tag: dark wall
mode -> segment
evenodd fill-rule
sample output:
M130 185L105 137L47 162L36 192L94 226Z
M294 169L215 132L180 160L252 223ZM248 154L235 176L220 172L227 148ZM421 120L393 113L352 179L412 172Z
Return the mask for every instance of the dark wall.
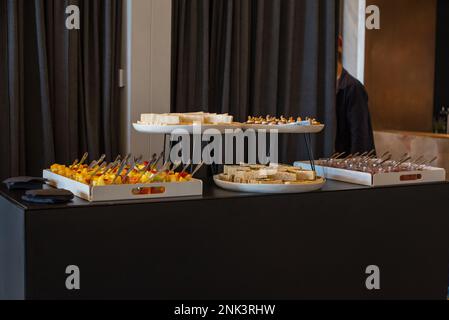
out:
M443 106L449 107L449 0L438 0L437 19L436 57L435 94L435 114L438 114Z

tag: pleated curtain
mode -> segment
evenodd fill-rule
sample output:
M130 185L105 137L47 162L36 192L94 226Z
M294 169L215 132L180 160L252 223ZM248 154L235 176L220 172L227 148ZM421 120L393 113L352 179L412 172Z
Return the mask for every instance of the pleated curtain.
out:
M315 117L327 125L326 131L312 139L316 157L332 154L335 142L336 52L338 1L327 0L173 0L172 95L172 111L181 112L191 111L228 112L243 122L249 115L306 116ZM308 158L302 136L282 136L280 156L285 163Z
M118 153L120 137L119 125L120 109L120 91L117 78L120 65L122 5L122 0L0 0L0 112L1 138L0 178L22 175L40 175L42 169L55 162L68 164L87 150L93 159L105 153L111 158ZM66 25L66 8L70 5L76 5L80 8L81 30L67 30Z

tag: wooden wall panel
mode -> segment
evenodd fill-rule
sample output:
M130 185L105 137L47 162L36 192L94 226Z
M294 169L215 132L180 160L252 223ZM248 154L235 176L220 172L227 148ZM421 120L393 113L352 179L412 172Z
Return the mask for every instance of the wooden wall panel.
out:
M380 130L386 129L414 131L432 131L432 125L434 98L435 59L436 19L436 0L368 0L367 5L374 4L380 6L381 16L381 30L366 30L366 59L365 82L370 98L370 106L375 129Z

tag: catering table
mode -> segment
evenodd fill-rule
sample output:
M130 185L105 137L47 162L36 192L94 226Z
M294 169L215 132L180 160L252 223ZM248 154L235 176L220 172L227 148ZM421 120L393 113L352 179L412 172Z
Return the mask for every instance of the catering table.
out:
M449 267L449 214L446 201L449 194L449 183L379 188L371 188L329 181L323 190L306 194L274 195L239 194L225 191L206 183L203 197L98 203L92 204L79 199L68 205L31 205L20 201L22 192L10 192L0 185L0 298L15 299L256 299L404 299L408 298L445 299L447 294ZM72 264L80 268L80 290L67 290L66 285L66 268ZM366 286L366 268L372 264L380 269L380 290L368 290Z

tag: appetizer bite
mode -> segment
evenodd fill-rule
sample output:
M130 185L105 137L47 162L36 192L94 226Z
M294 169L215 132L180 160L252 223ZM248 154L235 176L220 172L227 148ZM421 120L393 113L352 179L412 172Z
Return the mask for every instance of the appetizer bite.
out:
M283 165L271 165L267 166L259 165L252 165L243 164L236 166L224 166L224 173L217 177L222 181L241 184L265 184L282 185L301 184L305 184L322 180L322 178L318 177L315 171L308 171L298 167Z
M222 114L210 113L198 112L196 113L178 113L156 114L141 114L141 120L137 123L147 125L164 126L177 125L192 125L197 124L206 125L233 124L233 117L228 114Z
M249 116L246 124L251 125L269 125L273 126L284 125L291 125L295 124L302 125L322 125L316 119L310 118L292 117L287 118L283 116L279 118L268 115L264 117L257 117Z
M51 166L50 171L54 173L84 184L95 186L130 184L170 183L179 183L191 181L193 177L186 171L187 167L180 172L175 172L180 164L173 164L169 162L165 163L161 168L157 169L157 164L161 158L155 160L156 155L152 161L142 161L138 159L130 160L130 155L121 161L119 156L116 161L109 163L103 162L104 158L100 161L94 161L89 165L76 161L70 166L55 164Z

